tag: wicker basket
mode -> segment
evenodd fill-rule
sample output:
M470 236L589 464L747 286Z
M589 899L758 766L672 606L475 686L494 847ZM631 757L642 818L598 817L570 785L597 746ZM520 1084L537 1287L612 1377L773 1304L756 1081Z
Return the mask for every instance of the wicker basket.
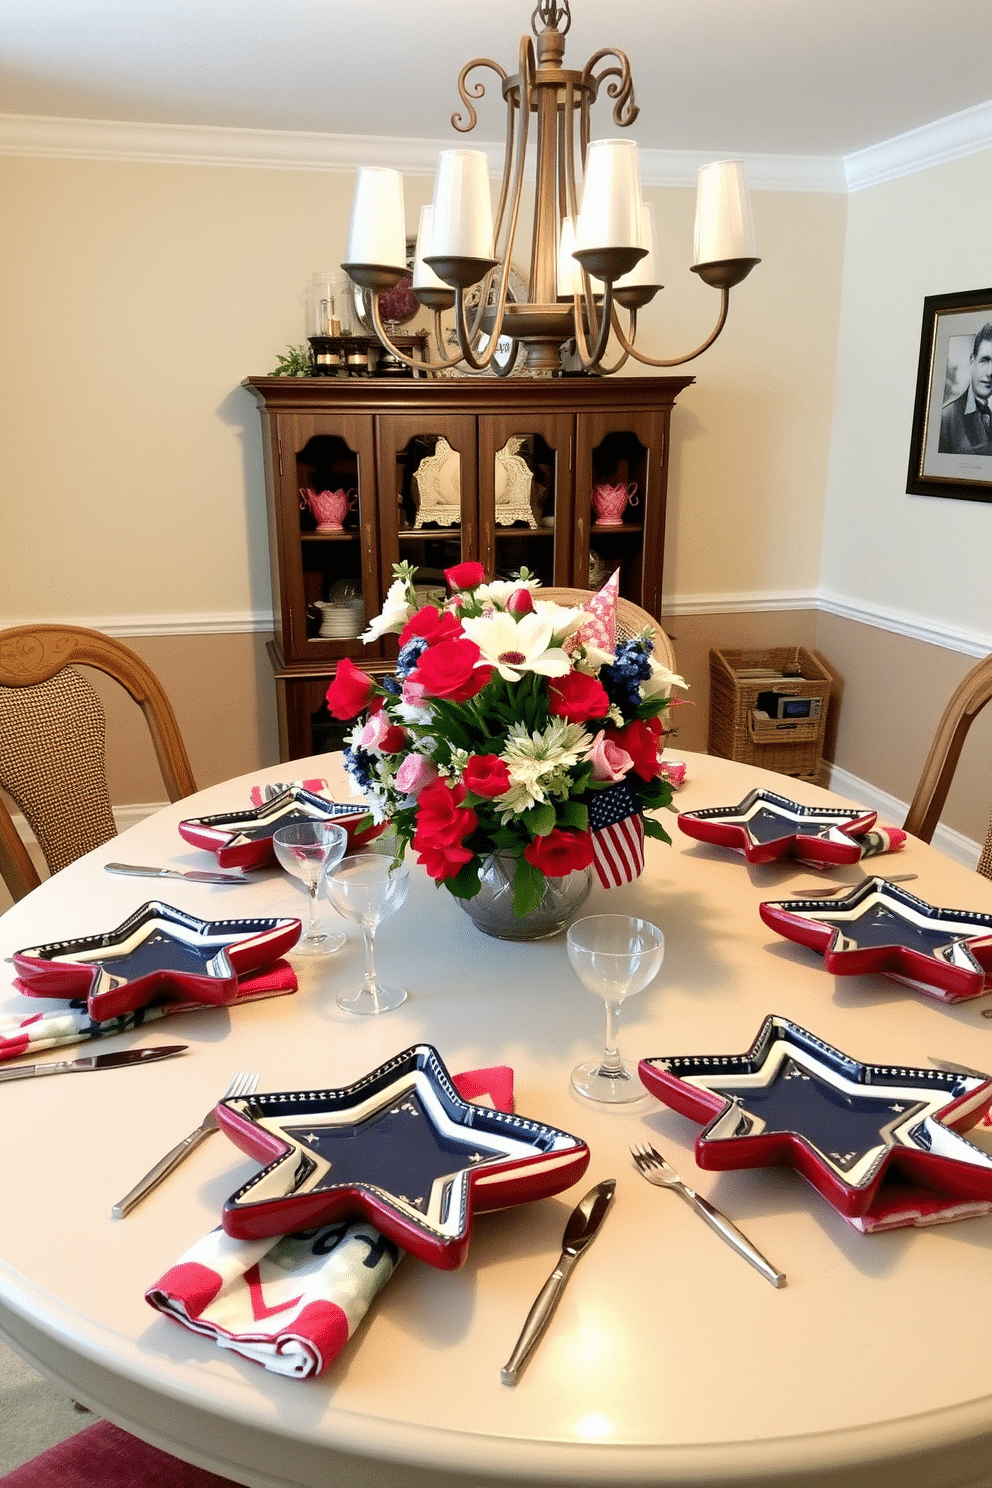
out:
M708 753L814 781L820 772L831 679L819 661L805 648L792 646L740 651L710 650L710 676L711 690ZM759 693L769 691L821 700L819 716L805 721L755 717ZM799 667L798 674L782 676L783 669Z

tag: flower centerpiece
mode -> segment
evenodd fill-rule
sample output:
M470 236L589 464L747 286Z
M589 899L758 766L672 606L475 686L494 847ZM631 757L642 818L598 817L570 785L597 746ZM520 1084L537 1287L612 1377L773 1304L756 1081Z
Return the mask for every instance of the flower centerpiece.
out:
M539 582L523 570L517 579L487 583L481 564L465 563L445 571L450 596L424 604L414 591L415 568L398 563L383 610L362 636L366 642L392 632L400 638L395 675L378 682L348 659L341 660L327 692L328 709L336 719L355 722L343 757L355 790L364 796L374 822L391 821L401 857L410 846L422 866L469 910L497 863L518 921L537 913L546 895L577 875L584 875L587 893L593 870L606 887L628 881L642 871L644 835L671 842L661 823L645 813L669 805L673 792L660 763L673 687L686 684L654 659L650 633L615 644L617 576L586 607L564 606L542 596Z

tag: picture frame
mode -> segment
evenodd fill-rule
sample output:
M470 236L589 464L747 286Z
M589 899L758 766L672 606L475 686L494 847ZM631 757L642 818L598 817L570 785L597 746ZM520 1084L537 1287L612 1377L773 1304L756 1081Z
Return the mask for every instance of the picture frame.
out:
M907 494L992 502L992 435L986 429L980 402L992 389L992 288L924 298L919 365L910 446Z

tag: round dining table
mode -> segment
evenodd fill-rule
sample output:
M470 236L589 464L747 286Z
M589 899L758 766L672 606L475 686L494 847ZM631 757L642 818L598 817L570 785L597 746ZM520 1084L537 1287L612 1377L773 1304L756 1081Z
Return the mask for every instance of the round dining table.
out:
M41 1061L173 1041L189 1044L187 1054L137 1068L8 1083L0 1091L4 1197L0 1234L0 1332L18 1352L87 1407L167 1451L254 1488L463 1488L518 1484L799 1488L960 1488L992 1483L992 1217L861 1234L790 1166L702 1172L693 1155L700 1126L648 1094L625 1106L596 1105L570 1088L571 1068L604 1046L604 1008L570 970L564 935L529 944L486 937L411 858L410 897L377 935L379 973L409 989L408 1001L382 1016L356 1017L337 1008L336 994L362 976L363 946L356 925L335 955L297 960L298 992L266 1001L173 1014L105 1041L43 1051ZM259 1092L341 1088L419 1044L434 1046L450 1073L510 1065L517 1112L580 1137L592 1152L585 1176L559 1196L475 1216L466 1263L449 1271L406 1256L342 1352L317 1379L284 1378L221 1348L149 1308L144 1293L219 1217L223 1204L260 1166L217 1133L122 1220L111 1207L219 1099L238 1070L259 1073ZM933 905L992 913L992 883L912 838L902 851L819 872L790 857L756 867L734 850L690 839L677 828L676 811L733 805L760 785L807 805L851 805L813 784L708 755L674 753L687 764L686 782L662 817L673 843L647 842L644 874L610 891L595 884L582 912L641 916L664 930L666 959L654 983L623 1006L620 1051L631 1059L746 1052L769 1014L787 1018L857 1061L922 1068L942 1059L992 1069L992 997L948 1004L879 973L831 976L820 953L783 939L761 921L759 903L861 881L867 873L916 875L909 889ZM341 757L327 755L233 779L159 811L56 875L0 917L0 953L111 929L152 898L207 919L307 914L305 890L274 866L233 887L109 874L107 861L190 869L218 865L178 835L181 819L248 807L251 787L288 778L325 778L348 800ZM569 1212L591 1185L615 1178L616 1201L514 1387L500 1379L531 1304L557 1261ZM630 1148L649 1142L788 1278L775 1289L670 1192L652 1186L636 1171ZM30 1013L45 1005L17 993L8 963L2 1012ZM992 1152L992 1128L976 1127L968 1139Z

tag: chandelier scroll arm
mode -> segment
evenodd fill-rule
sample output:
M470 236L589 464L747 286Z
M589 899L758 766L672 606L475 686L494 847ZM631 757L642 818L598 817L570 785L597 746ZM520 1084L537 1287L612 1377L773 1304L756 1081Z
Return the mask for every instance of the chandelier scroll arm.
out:
M635 308L629 311L630 321L629 333L625 334L617 317L614 317L614 328L621 345L626 353L645 365L661 368L668 368L681 365L696 358L709 348L720 334L724 327L728 315L730 290L724 286L721 290L721 306L716 326L707 338L694 350L678 357L663 359L653 358L637 350L633 343L636 337L637 312Z
M591 310L590 325L593 329L593 347L591 351L585 329L585 318L583 314L583 296L577 292L574 297L575 336L577 351L584 369L588 371L599 366L608 342L613 318L613 288L611 283L605 284L603 302L597 316L588 273L583 272L583 281L585 292L585 305Z
M412 368L432 373L445 370L457 364L461 357L438 361L427 361L419 360L400 350L393 342L386 331L381 317L378 294L369 294L367 299L376 336L394 358ZM435 311L436 323L440 327L440 311ZM443 346L443 342L439 339L438 344Z
M502 85L506 83L508 75L501 65L489 58L477 58L465 64L459 75L457 87L463 104L469 115L468 121L464 123L462 114L456 113L451 116L452 126L461 133L470 132L478 121L477 111L470 100L484 98L486 89L483 81L477 81L470 87L467 82L469 74L476 69L489 69L498 75Z
M609 82L606 91L608 96L615 100L613 115L614 122L620 127L627 127L634 123L640 112L634 97L634 89L629 60L624 52L611 48L604 48L595 53L586 64L582 76L583 83L591 87L594 97L606 79L616 79ZM595 69L598 63L611 58L615 65L605 68L597 76Z

